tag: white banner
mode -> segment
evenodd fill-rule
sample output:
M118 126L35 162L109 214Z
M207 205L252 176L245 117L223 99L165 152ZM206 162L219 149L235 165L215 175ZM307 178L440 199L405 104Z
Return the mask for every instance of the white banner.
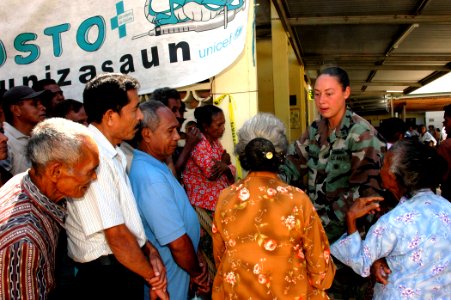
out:
M72 1L50 0L2 0L0 6L0 87L7 89L19 85L32 86L35 81L45 78L54 78L62 88L66 97L81 100L84 84L98 74L106 72L122 72L137 78L141 84L140 93L150 93L156 88L167 86L175 88L192 84L205 80L219 73L233 63L244 48L249 4L247 0L103 0L82 0Z

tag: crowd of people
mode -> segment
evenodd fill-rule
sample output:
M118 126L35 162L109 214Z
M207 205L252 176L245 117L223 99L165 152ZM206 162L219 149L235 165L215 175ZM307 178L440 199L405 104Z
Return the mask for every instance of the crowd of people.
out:
M194 119L183 127L185 107L177 90L167 87L156 89L147 101L139 101L139 81L128 75L113 72L98 75L85 85L82 101L67 99L55 81L47 79L38 82L32 87L18 86L5 91L2 97L2 118L0 136L0 299L316 299L446 299L451 293L450 251L451 233L450 175L451 165L451 137L437 139L436 130L416 132L398 118L385 119L378 130L346 105L351 92L348 74L338 66L321 70L314 87L315 106L320 115L294 143L289 144L284 124L271 113L259 113L247 120L239 130L234 152L247 176L236 179L236 167L221 143L226 121L223 110L211 104L201 105L194 110ZM451 104L444 108L444 129L451 133Z

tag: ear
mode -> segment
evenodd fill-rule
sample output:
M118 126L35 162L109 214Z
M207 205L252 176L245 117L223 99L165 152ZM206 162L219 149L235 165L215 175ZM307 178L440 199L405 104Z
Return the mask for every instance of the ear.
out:
M143 141L145 141L147 143L151 142L152 140L153 133L148 127L144 127L143 129L142 127L141 133Z
M348 85L345 89L344 93L345 99L348 99L351 93L350 87Z
M21 110L20 106L16 104L12 104L11 106L10 104L10 109L13 115L13 116L17 117L21 116L22 111Z
M103 116L102 121L106 124L110 126L112 126L114 123L114 119L116 112L115 113L112 109L108 109Z
M49 162L45 168L46 177L51 181L53 182L57 182L62 171L63 165L61 162Z

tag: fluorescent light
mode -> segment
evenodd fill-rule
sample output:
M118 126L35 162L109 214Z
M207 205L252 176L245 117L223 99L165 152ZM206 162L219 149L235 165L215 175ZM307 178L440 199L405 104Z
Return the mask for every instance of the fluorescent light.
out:
M403 90L388 90L385 92L390 93L403 93Z

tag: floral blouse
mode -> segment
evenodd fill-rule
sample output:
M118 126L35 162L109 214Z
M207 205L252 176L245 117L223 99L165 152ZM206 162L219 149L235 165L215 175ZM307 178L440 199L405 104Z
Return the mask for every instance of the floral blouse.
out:
M360 239L360 235L356 233L345 235L331 246L332 255L352 268L357 273L365 277L369 276L372 263L380 258L385 257L391 271L389 275L387 285L376 284L374 291L374 299L391 299L395 300L410 299L451 299L451 247L451 204L445 199L436 195L430 190L422 190L410 199L403 198L395 208L380 218L370 229L364 241Z
M302 191L281 181L276 174L267 172L252 172L244 179L239 181L221 193L216 209L213 226L213 250L217 271L214 281L212 294L214 299L329 299L324 290L331 286L335 272L335 266L330 255L329 244L320 220L307 195Z
M202 133L202 139L193 149L182 174L183 182L189 199L192 205L214 211L219 194L223 189L229 186L226 174L221 175L216 181L209 181L208 179L212 174L212 168L216 161L220 161L224 150L218 139L212 145ZM235 168L233 165L229 165L233 175L235 175Z

